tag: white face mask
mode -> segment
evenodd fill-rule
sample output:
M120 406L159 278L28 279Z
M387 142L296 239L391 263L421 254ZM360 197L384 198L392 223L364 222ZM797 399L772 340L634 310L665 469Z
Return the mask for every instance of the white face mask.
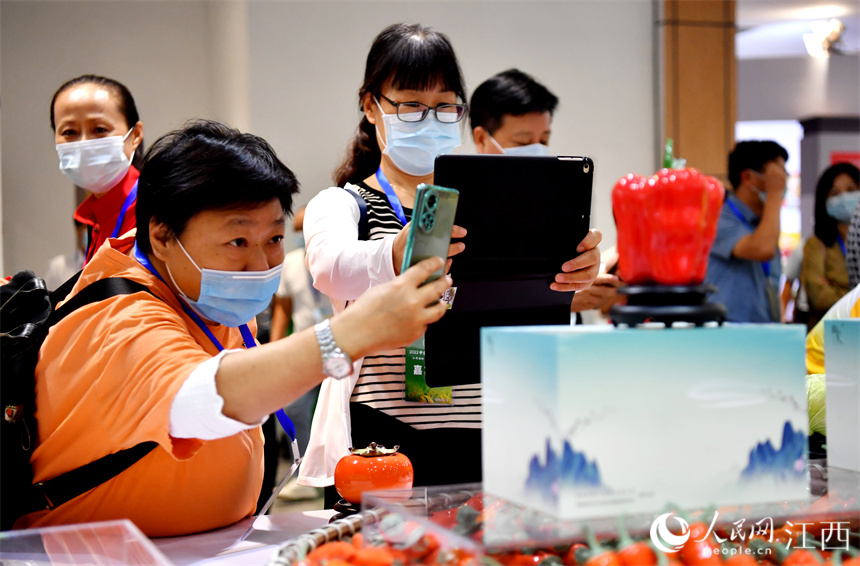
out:
M461 144L460 131L460 123L443 123L428 114L421 122L404 122L395 114L385 114L379 104L374 100L383 116L385 142L379 135L377 125L377 136L384 147L382 153L388 155L396 167L407 174L415 176L424 176L433 172L436 156L450 152Z
M490 139L495 146L506 155L529 156L550 156L548 146L540 143L536 143L527 145L504 148L490 135Z
M828 214L839 222L846 224L850 223L854 212L860 204L860 191L848 191L826 199L826 210Z
M106 192L116 185L126 174L131 164L131 159L124 154L124 142L134 128L132 128L123 136L112 136L74 142L69 142L56 145L59 158L59 169L65 175L77 186L96 194L100 194Z

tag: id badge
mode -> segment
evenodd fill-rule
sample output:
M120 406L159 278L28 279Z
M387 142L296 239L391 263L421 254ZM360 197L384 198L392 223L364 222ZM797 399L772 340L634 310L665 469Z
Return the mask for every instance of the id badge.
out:
M426 383L425 372L425 354L424 335L405 348L406 355L405 368L405 401L433 404L452 404L452 386L445 387L429 388Z
M447 305L447 309L449 310L453 308L453 304L457 289L457 287L452 287L447 289L440 299L444 303Z

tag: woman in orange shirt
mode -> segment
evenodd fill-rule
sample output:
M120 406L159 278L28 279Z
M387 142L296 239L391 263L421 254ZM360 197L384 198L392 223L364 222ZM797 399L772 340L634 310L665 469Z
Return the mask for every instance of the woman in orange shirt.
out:
M110 237L117 237L135 227L135 206L140 164L143 160L143 129L133 97L124 85L112 79L94 75L84 75L65 82L55 93L51 102L50 119L59 158L60 169L74 184L91 193L75 211L74 218L88 227L88 241L84 264L92 258L96 250Z
M117 296L79 308L52 328L42 347L36 373L36 403L39 442L32 459L35 483L45 481L109 454L147 442L157 442L157 447L119 475L51 510L36 511L17 520L16 528L129 518L148 536L182 535L222 527L254 513L263 476L262 421L328 377L343 379L353 371L351 359L416 340L446 309L437 299L452 282L449 276L424 286L420 284L444 263L440 257L425 260L391 282L374 288L343 313L284 339L257 347L254 317L267 307L278 285L284 252L285 213L290 213L298 182L265 141L214 122L195 122L160 139L149 150L139 187L136 232L109 241L96 252L70 296L96 281L118 276L144 284L150 291Z

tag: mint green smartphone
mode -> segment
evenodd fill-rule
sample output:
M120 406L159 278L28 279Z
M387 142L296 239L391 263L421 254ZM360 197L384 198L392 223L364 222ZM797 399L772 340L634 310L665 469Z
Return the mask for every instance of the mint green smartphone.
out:
M417 187L416 197L401 269L401 273L416 263L431 257L447 258L459 195L458 190L427 184L422 184ZM432 274L424 283L435 280L444 275L444 266Z

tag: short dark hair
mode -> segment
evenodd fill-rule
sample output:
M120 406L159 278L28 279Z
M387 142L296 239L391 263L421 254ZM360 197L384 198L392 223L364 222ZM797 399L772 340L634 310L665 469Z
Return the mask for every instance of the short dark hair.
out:
M375 39L367 56L364 80L358 94L360 108L365 94L377 95L388 82L397 90L425 90L440 85L446 90L453 91L461 102L466 103L465 82L452 45L447 36L428 27L417 24L398 23L388 26ZM347 182L356 182L371 176L379 167L381 155L377 140L375 126L363 117L349 146L344 160L336 169L333 176L336 184L341 187Z
M488 79L476 88L472 95L469 105L469 116L472 129L481 125L491 136L501 127L503 116L507 114L518 116L534 112L553 114L558 104L558 98L544 86L536 81L533 77L517 69L510 69L499 73Z
M117 108L124 118L128 128L134 127L140 119L133 96L127 87L114 79L92 74L85 74L69 80L62 84L53 95L50 105L50 124L52 132L56 130L54 110L56 101L59 95L70 88L82 84L92 84L106 88L114 95ZM132 163L139 171L142 167L144 150L144 144L142 140L140 145L135 152Z
M780 145L773 141L765 141L753 140L738 142L729 155L728 162L728 177L733 188L737 189L741 181L741 173L748 169L761 172L767 163L780 157L787 161L789 153Z
M820 177L816 186L814 217L814 235L818 238L828 247L834 245L838 233L837 220L828 214L826 207L827 196L836 178L842 174L848 174L856 184L860 184L860 170L851 163L837 163L825 170Z
M177 237L181 236L188 222L195 215L206 210L241 209L254 208L278 198L285 213L291 212L293 195L299 191L299 184L293 173L278 159L272 147L262 138L236 130L214 121L198 120L189 122L180 129L170 132L157 140L146 153L145 162L139 181L136 210L137 233L136 240L138 247L146 253L151 252L149 226L151 218L165 224Z

